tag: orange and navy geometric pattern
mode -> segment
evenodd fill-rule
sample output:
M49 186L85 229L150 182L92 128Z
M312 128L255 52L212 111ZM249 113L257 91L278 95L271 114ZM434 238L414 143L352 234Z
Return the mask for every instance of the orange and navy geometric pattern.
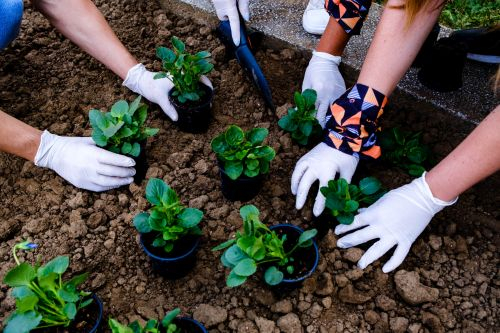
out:
M379 129L377 123L378 118L383 114L383 109L387 102L387 97L383 94L374 89L362 84L358 83L348 90L331 105L330 110L326 117L325 136L323 141L331 147L353 156L364 159L377 159L380 155L380 148L377 142L377 138L376 133Z
M369 9L371 5L372 0L325 0L325 8L329 14L331 16L338 22L348 35L357 35L359 34L364 21L368 14Z

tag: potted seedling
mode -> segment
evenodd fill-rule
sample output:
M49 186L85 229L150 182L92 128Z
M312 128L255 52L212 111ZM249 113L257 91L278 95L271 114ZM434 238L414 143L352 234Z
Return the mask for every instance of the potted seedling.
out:
M175 36L171 38L172 49L164 47L158 47L156 51L156 55L162 62L162 67L165 72L161 72L155 75L155 79L167 78L172 81L174 86L171 90L168 95L169 100L175 108L179 117L177 123L181 130L193 133L201 133L207 131L211 116L211 108L213 96L213 90L208 86L200 82L200 78L213 70L214 66L210 63L211 59L211 54L207 51L201 51L195 54L191 54L186 51L185 44Z
M254 128L246 132L236 125L231 125L222 133L213 139L211 143L212 150L215 152L219 166L222 185L222 193L227 199L235 201L248 201L257 195L261 188L264 175L268 173L271 160L275 157L275 150L269 146L263 144L263 142L268 135L268 130L264 128Z
M318 247L313 239L318 232L314 229L305 231L291 224L281 224L269 227L259 220L259 210L252 205L241 206L240 212L244 227L242 232L237 232L235 237L215 247L213 251L225 250L221 257L222 265L231 270L226 280L227 287L235 287L240 285L257 272L257 268L261 267L264 271L264 280L268 285L289 288L297 287L316 270L319 258Z
M410 176L419 177L425 172L426 168L432 165L431 149L422 143L422 134L419 132L415 133L403 130L398 127L385 130L379 135L379 142L382 152L382 158L389 163L405 170Z
M148 113L147 111L148 107L144 104L140 104L141 96L139 96L130 104L124 100L120 100L114 104L109 112L104 112L94 109L89 112L90 123L92 128L92 137L96 145L112 152L132 157L136 163L136 173L134 180L136 184L140 184L144 178L147 170L147 164L145 147L147 138L153 136L158 133L159 129L146 127L145 123Z
M196 252L202 232L198 225L202 219L203 212L194 208L187 208L182 205L175 191L160 179L153 178L148 181L146 189L146 198L152 206L148 213L142 212L135 216L133 223L140 235L140 242L143 249L150 258L153 264L153 268L166 277L172 279L181 277L187 274L193 267L196 259Z
M202 324L195 320L188 317L177 317L180 313L180 309L176 308L165 315L161 322L154 319L149 319L146 323L144 327L140 325L138 321L133 322L127 326L120 323L116 320L112 318L109 319L108 323L112 333L207 333L207 331Z
M315 105L317 94L315 90L307 89L301 93L295 92L294 97L295 105L297 106L288 109L288 113L278 121L278 125L285 131L291 133L291 136L294 141L301 145L315 145L320 140L322 132L321 126L316 118L317 111Z
M343 224L349 225L354 221L354 217L359 208L369 206L383 196L386 192L382 187L380 181L373 177L367 177L360 180L359 185L349 184L346 180L342 178L335 180L330 180L327 186L319 188L325 199L325 211L320 217L316 218L315 223L320 233L320 237L324 236L330 227L334 225L333 221Z
M17 250L29 251L36 248L36 244L24 241L15 245L12 251L16 266L6 273L3 282L12 288L12 295L16 301L16 309L7 319L3 333L26 333L36 329L37 332L45 332L49 333L66 331L73 332L92 333L97 331L102 319L102 303L95 294L79 290L78 286L84 282L88 277L87 273L75 276L67 281L62 278L69 266L69 256L59 256L42 265L38 262L34 265L19 260L17 256Z

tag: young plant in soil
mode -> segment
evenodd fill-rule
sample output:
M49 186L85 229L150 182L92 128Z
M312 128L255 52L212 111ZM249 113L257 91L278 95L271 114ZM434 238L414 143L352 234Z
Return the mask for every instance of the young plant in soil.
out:
M173 251L177 242L187 235L201 235L201 230L198 225L203 218L203 212L194 208L187 208L182 205L175 191L162 180L157 178L153 178L148 181L146 189L146 198L152 206L148 213L142 212L135 216L133 223L137 230L142 234L152 234L152 239L151 246L162 250L167 254Z
M120 323L116 320L112 318L109 319L108 323L112 333L168 333L183 333L179 327L173 322L175 318L179 315L181 309L177 308L166 314L162 321L160 322L154 319L149 319L143 328L137 320L133 322L127 326Z
M138 157L141 151L141 144L149 137L153 136L158 133L159 129L144 126L148 113L147 111L148 107L144 104L140 104L141 96L139 96L129 105L126 100L120 100L114 104L109 112L104 112L94 109L89 112L90 123L92 127L92 138L97 145L112 152L133 157Z
M3 282L13 289L12 294L16 301L16 309L7 320L4 331L5 333L26 332L37 329L60 326L67 327L74 321L79 311L92 303L91 293L78 290L77 287L87 279L87 273L76 276L69 280L65 281L61 278L69 267L69 256L59 256L42 266L39 262L34 265L19 261L16 252L20 250L29 251L37 247L35 244L25 241L15 245L12 250L13 256L17 265L5 275Z
M174 87L169 93L169 99L172 103L178 112L179 116L178 122L181 129L191 132L198 133L207 129L210 118L210 111L213 92L211 88L200 82L201 77L211 72L214 67L211 62L211 54L207 51L200 51L195 54L191 54L186 51L185 45L178 37L171 37L172 49L165 47L158 47L156 51L157 57L162 61L162 65L164 72L157 73L154 78L157 79L166 78L172 81Z
M267 284L272 285L277 285L283 281L285 271L289 274L293 274L298 268L295 263L294 253L299 249L313 246L312 240L318 232L314 229L303 232L298 239L297 243L293 245L289 251L285 251L286 234L280 237L275 231L271 230L259 220L259 211L254 205L245 205L240 210L240 214L243 220L244 229L242 233L238 231L235 238L227 241L213 248L213 251L225 250L221 257L221 261L223 265L231 270L226 281L228 287L235 287L244 283L248 277L256 273L258 266L262 266L267 267L264 274L264 278Z
M410 176L420 177L425 172L426 168L432 165L431 149L422 143L422 136L420 132L414 133L400 129L399 127L389 129L385 130L379 135L379 141L382 151L382 156L386 161L405 170Z
M373 177L368 177L363 179L359 182L359 186L353 184L349 184L345 179L341 178L337 180L331 180L328 182L328 186L322 187L320 190L326 200L325 205L328 208L331 215L335 217L339 223L349 225L354 221L354 217L359 208L363 205L369 205L375 202L387 192L382 189L380 181Z
M262 144L269 132L264 128L254 128L246 132L236 125L230 125L225 131L212 140L211 146L217 157L221 169L222 191L225 197L231 200L238 200L245 201L251 199L259 192L261 185L263 176L269 172L270 162L275 158L275 152L273 148Z
M316 118L317 111L315 107L315 103L317 98L317 94L315 90L310 89L306 89L303 93L295 92L294 97L295 105L297 106L288 109L288 114L284 116L278 121L278 125L285 131L291 133L292 139L301 145L306 145L318 140L321 136L322 130L321 126Z

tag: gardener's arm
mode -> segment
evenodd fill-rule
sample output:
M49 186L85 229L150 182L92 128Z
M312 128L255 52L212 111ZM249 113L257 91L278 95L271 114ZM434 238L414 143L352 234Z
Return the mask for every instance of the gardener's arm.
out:
M327 134L322 143L300 159L292 176L292 193L297 195L296 209L302 208L310 188L314 181L319 180L321 186L326 186L327 182L338 174L350 182L360 158L372 159L381 156L375 132L378 127L377 122L387 101L387 97L393 90L413 61L425 39L438 18L442 4L442 0L434 0L417 13L413 21L406 28L407 16L405 10L400 8L405 2L401 0L389 0L387 3L361 71L357 84L348 90L331 105L325 119ZM325 204L325 197L318 191L313 211L317 217L323 211Z
M110 152L95 146L91 138L85 137L63 137L51 134L47 131L42 132L0 111L0 151L13 154L34 162L37 166L50 168L77 187L94 191L103 191L129 184L133 181L135 161L131 158Z
M167 79L153 80L155 73L150 72L131 55L114 33L103 16L91 0L33 0L35 7L43 13L58 30L89 54L97 59L124 80L123 84L136 93L140 94L152 102L158 104L167 115L175 122L178 118L177 113L169 101L167 95L174 85Z
M371 246L359 261L358 266L363 269L383 255L393 247L397 246L392 257L383 267L384 272L391 271L400 265L408 253L412 244L425 228L436 213L456 201L457 196L472 186L500 169L500 153L498 149L500 142L500 107L499 105L457 148L428 173L406 185L391 191L374 204L356 216L354 222L350 225L338 225L334 233L339 234L362 228L338 240L337 245L343 249L373 240L379 239L375 244Z

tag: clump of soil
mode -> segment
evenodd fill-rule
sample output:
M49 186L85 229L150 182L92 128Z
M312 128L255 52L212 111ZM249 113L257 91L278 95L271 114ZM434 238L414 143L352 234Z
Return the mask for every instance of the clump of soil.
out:
M155 1L110 1L96 0L97 4L121 39L136 57L152 70L161 70L154 51L156 46L168 44L169 37L175 35L183 39L191 50L208 49L214 54L215 70L209 75L215 88L214 119L207 133L194 135L181 132L152 104L150 125L162 129L148 144L148 177L161 177L177 191L184 203L205 211L204 234L194 271L180 280L169 281L155 274L140 246L132 221L134 215L148 207L143 193L147 182L104 193L92 193L74 188L55 174L16 157L0 153L0 239L1 277L14 265L9 249L20 239L30 238L41 247L35 252L23 256L30 261L40 254L44 262L57 255L70 255L72 275L86 271L92 274L84 287L97 293L104 300L105 318L112 316L121 321L145 320L150 317L161 318L168 311L178 306L187 314L205 323L212 332L383 332L391 330L395 332L498 332L498 300L500 289L497 225L499 216L498 177L488 179L463 195L458 204L440 213L414 245L404 264L391 274L382 274L381 265L389 256L362 271L354 265L367 247L344 250L336 249L336 237L330 233L320 243L321 257L317 272L305 282L303 288L281 296L274 295L257 277L239 288L229 289L225 286L225 272L211 248L242 227L238 212L241 202L229 202L222 196L216 160L209 146L210 139L232 123L247 129L257 125L270 129L269 144L278 152L263 189L251 203L260 209L264 221L270 224L291 223L309 229L312 219L312 195L305 209L297 212L290 189L290 177L295 163L307 150L292 144L290 136L279 129L276 115L265 108L262 100L235 60L225 61L223 49L209 26L191 24L189 20L163 11ZM21 35L0 57L0 108L34 126L62 135L89 136L88 111L92 108L110 107L118 98L132 99L134 95L121 85L121 80L50 27L47 21L27 4ZM403 105L393 105L385 112L384 125L424 131L424 141L442 158L471 130L439 114L413 111ZM268 78L277 106L291 102L294 91L299 89L307 60L300 53L289 49L279 50L262 49L256 55ZM355 177L377 176L389 190L408 182L412 179L398 169L375 163L362 163ZM0 320L5 319L15 306L5 284L0 286Z

